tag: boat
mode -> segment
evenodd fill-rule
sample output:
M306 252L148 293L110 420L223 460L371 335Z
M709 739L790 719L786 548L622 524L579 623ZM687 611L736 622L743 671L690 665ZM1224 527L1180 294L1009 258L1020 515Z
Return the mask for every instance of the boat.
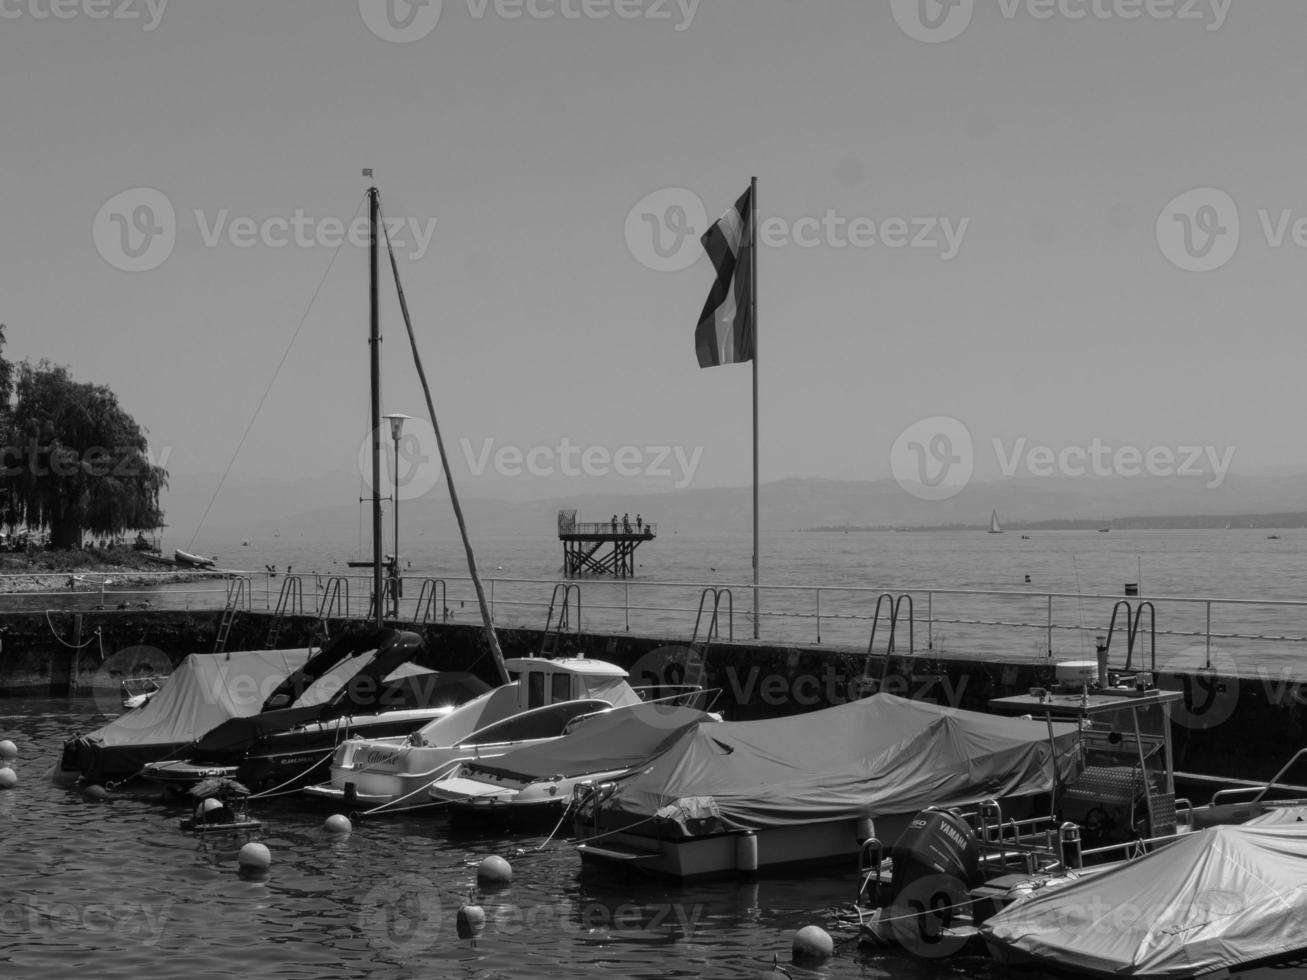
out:
M422 663L429 656L421 637L409 631L369 628L342 635L315 657L300 675L289 678L268 697L259 713L230 719L210 729L172 757L144 765L143 777L174 790L187 790L206 778L234 779L258 792L273 786L294 787L325 763L340 740L360 732L379 736L407 734L488 691L488 685L469 673L431 670Z
M933 806L921 812L902 836L871 841L860 856L858 902L845 921L858 926L861 941L876 945L898 945L935 958L961 951L985 934L985 923L1034 895L1057 892L1078 882L1106 880L1105 876L1162 849L1168 855L1178 843L1212 827L1297 822L1306 812L1300 792L1284 778L1307 754L1301 749L1267 784L1223 789L1206 805L1196 807L1176 798L1170 720L1171 707L1183 697L1179 692L1156 690L1140 675L1090 687L1091 664L1073 661L1057 667L1063 681L1058 690L1039 689L989 702L991 711L1025 716L1049 726L1050 745L1057 725L1071 722L1076 735L1070 749L1072 766L1055 793L1055 807L1047 814L1017 822L1009 819L996 799L964 813Z
M1235 826L1213 826L1180 838L1165 848L1097 875L1032 892L981 924L979 933L995 959L1010 966L1030 966L1100 977L1242 977L1261 967L1271 976L1284 976L1286 967L1302 968L1307 952L1307 827L1300 812L1294 822L1273 821Z
M161 684L167 681L167 676L152 675L148 676L128 678L123 680L120 686L122 708L127 711L142 707L161 690Z
M160 690L142 704L96 730L67 739L54 775L59 782L81 778L90 783L136 775L145 764L170 757L207 731L230 719L257 713L263 706L264 693L277 687L309 661L311 650L303 649L194 654L187 656L174 670Z
M1002 533L1002 529L999 523L997 512L995 509L991 514L991 519L988 533L993 534L997 534Z
M179 549L175 549L174 554L174 559L177 563L202 568L212 568L215 564L215 559L193 554Z
M429 802L414 799L457 764L497 757L514 748L560 738L578 718L613 709L645 704L644 697L662 693L663 688L634 689L629 685L626 670L605 661L583 658L525 657L504 661L513 681L472 700L405 737L378 738L358 737L339 743L331 762L330 780L304 788L304 794L350 806L389 807L405 802L415 806ZM698 704L709 695L696 685L689 685L655 702L661 708L683 703Z
M675 740L683 729L694 724L719 722L721 718L696 709L657 703L638 703L575 719L563 737L508 750L500 756L461 763L429 786L428 795L433 802L447 805L455 818L473 820L480 826L489 821L534 825L542 820L556 821L581 783L613 780L647 763Z
M655 760L628 777L579 789L574 810L580 855L587 864L629 867L644 872L680 878L785 870L855 860L865 839L895 839L925 806L972 806L990 798L1002 800L1010 817L1023 818L1067 776L1076 726L1060 724L1047 724L943 707L880 693L861 700L792 717L690 726Z

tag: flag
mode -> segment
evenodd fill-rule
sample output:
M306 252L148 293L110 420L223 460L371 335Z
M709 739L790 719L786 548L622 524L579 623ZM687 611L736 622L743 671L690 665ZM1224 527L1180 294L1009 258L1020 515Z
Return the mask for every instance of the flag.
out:
M699 366L706 367L753 360L755 348L755 327L752 294L753 265L751 259L755 241L751 186L737 201L734 206L705 232L701 241L718 275L702 311L695 333L695 343Z

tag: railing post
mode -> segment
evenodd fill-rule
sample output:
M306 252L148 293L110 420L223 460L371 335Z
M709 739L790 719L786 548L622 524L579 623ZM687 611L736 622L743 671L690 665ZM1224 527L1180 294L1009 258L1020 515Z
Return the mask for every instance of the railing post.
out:
M624 619L626 632L630 632L630 612L629 589L629 582L624 584Z
M820 607L821 589L817 588L815 591L816 595L816 633L817 631L816 641L819 645L821 642L821 611Z
M1211 600L1205 601L1206 621L1206 658L1205 669L1211 669L1211 641L1212 637L1211 614Z
M495 619L494 613L495 593L495 578L490 578L490 595L489 599L491 624L494 625Z
M1050 593L1047 598L1048 607L1047 622L1047 652L1050 659L1053 655L1053 595Z
M933 650L933 592L927 591L927 628L928 632L927 637L928 645L927 650Z

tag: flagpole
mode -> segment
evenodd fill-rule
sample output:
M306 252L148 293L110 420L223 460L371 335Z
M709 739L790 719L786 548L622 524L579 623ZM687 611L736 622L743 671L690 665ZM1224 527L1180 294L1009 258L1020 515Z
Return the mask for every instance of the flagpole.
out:
M759 638L759 616L760 612L759 593L760 570L759 531L759 447L758 424L758 303L757 218L758 212L757 179L755 175L751 180L750 260L751 266L750 289L751 319L753 327L752 388L753 485L753 636L755 640Z

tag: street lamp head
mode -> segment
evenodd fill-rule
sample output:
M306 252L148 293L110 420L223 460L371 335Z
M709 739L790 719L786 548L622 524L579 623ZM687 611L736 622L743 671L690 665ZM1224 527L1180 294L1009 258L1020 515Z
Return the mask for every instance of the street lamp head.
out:
M392 439L397 442L401 437L404 422L412 418L411 416L400 413L392 413L383 417L390 422Z

